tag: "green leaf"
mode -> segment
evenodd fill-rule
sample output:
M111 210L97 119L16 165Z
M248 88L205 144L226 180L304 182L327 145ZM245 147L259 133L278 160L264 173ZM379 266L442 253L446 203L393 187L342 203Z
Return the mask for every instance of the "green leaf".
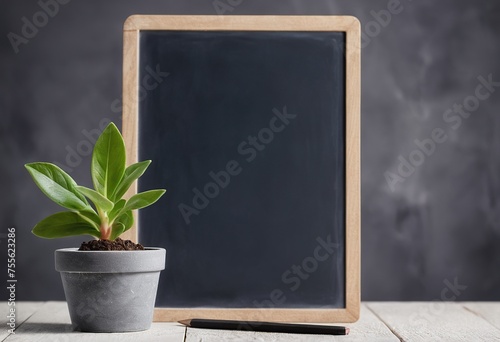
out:
M101 234L99 230L75 212L59 212L48 217L39 222L33 229L31 233L43 238L57 238L80 235L90 235L99 238Z
M134 220L133 216L132 211L128 211L120 215L116 220L116 221L112 226L112 232L110 238L112 240L116 239L118 237L124 232L131 228L133 224Z
M96 142L93 152L91 166L91 170L94 187L99 193L109 199L115 190L121 179L124 173L126 158L124 141L117 127L111 122L103 132Z
M114 206L113 202L112 202L102 195L94 190L81 186L76 186L76 190L87 197L95 204L97 208L101 209L106 212L110 211L113 207Z
M36 184L47 197L63 207L73 210L79 210L87 208L89 206L84 196L83 196L75 189L76 183L69 175L57 166L53 164L40 162L41 163L33 163L25 164L25 167L28 171Z
M131 210L129 211L128 211L119 216L116 220L116 222L121 223L125 226L125 230L124 231L128 230L133 225L134 219L133 215Z
M108 217L110 222L113 222L114 220L118 215L121 211L125 205L126 201L125 199L122 199L117 202L114 205L113 209L109 212Z
M124 224L117 222L115 222L112 226L112 232L110 236L110 240L112 241L116 239L118 237L126 230Z
M101 220L99 216L95 212L91 207L89 210L84 210L76 212L84 219L90 223L98 230L101 224Z
M123 210L124 211L139 209L146 207L156 202L166 191L162 189L158 189L156 190L151 190L136 194L129 199L126 204Z
M139 178L146 170L150 164L152 160L148 160L140 162L131 165L126 168L123 177L114 192L110 199L115 202L123 197L123 196L127 191L135 180Z

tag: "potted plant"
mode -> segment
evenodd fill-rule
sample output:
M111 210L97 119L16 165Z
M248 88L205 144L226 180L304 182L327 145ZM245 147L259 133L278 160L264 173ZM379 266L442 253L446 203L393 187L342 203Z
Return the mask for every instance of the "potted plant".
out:
M164 194L165 190L151 190L136 194L127 199L122 198L133 183L137 179L145 172L151 161L143 161L126 167L126 156L123 138L115 125L110 123L95 143L91 164L91 172L94 189L80 186L63 170L51 163L30 163L25 165L37 186L52 200L68 210L53 214L36 224L32 231L37 236L48 239L79 235L90 235L97 239L82 243L80 248L69 248L55 250L55 268L60 272L72 323L75 330L95 332L119 332L147 330L151 325L160 271L164 269L165 261L165 250L161 248L146 248L129 240L125 241L119 238L121 234L131 228L134 219L132 211L146 207L154 203Z

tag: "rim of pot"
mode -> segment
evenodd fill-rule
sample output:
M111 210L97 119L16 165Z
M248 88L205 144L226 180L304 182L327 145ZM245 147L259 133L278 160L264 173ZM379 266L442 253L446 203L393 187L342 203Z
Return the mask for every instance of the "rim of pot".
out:
M81 273L126 273L149 272L162 271L165 267L165 262L166 252L164 248L154 247L146 247L145 250L135 251L79 251L78 248L69 248L57 249L55 252L55 269L60 272Z

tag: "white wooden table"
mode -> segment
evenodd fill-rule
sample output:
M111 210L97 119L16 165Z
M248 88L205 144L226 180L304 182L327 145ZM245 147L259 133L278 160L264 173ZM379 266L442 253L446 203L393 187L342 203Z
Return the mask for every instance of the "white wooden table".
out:
M374 341L500 341L500 302L366 302L362 305L360 321L345 325L351 328L351 333L347 336L305 335L215 330L187 328L177 323L153 323L151 330L143 332L112 334L99 334L74 332L71 327L66 302L16 302L17 328L14 335L8 333L7 320L8 306L4 302L1 318L0 340L9 342L24 341L76 342L81 341L131 341L135 342L150 341L190 341L194 342L249 341Z

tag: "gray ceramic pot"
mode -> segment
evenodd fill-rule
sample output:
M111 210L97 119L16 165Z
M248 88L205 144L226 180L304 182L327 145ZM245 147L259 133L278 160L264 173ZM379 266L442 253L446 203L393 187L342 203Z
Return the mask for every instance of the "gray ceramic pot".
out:
M70 315L74 330L93 332L121 332L146 330L150 328L152 321L160 271L164 269L166 252L164 248L147 248L143 251L78 251L76 247L55 250L55 269L60 272Z

